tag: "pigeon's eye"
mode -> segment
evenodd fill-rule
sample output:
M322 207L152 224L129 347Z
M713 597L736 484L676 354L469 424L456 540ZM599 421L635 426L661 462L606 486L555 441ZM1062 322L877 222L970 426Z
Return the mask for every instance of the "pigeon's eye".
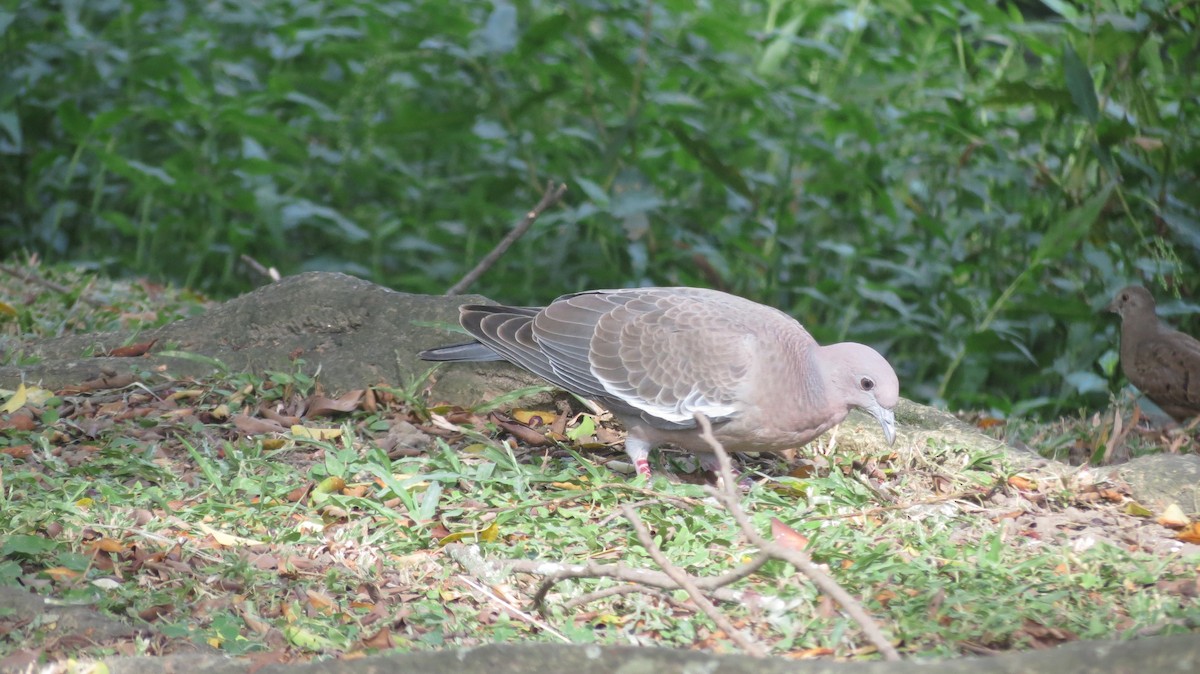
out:
M863 377L860 381L860 387L865 391L870 391L875 387L875 382L869 377Z

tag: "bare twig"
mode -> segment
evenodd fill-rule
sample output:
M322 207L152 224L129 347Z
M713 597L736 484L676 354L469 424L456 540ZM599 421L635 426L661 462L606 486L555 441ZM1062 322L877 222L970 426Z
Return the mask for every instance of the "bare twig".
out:
M696 412L695 417L701 429L701 438L705 440L717 455L723 484L721 491L711 490L722 503L751 543L772 557L788 562L813 581L816 586L835 601L859 624L865 635L888 661L900 661L901 657L880 628L860 604L830 576L817 566L806 552L766 540L755 529L740 504L730 458L719 441L713 436L710 420L704 415Z
M695 612L695 607L687 605L677 600L673 596L662 590L646 587L636 584L626 584L611 587L577 596L563 603L563 609L571 610L589 603L610 597L636 593L654 597L669 604L674 608L686 610Z
M640 542L653 559L673 581L686 591L690 598L701 610L704 614L750 655L756 657L765 657L769 654L765 648L733 625L707 598L689 575L670 561L654 542L651 534L634 509L628 505L622 505L622 511L633 527Z
M280 280L281 276L277 269L273 267L268 268L252 257L246 254L241 254L240 258L251 270L267 279L271 282L275 282Z
M889 511L900 510L961 500L971 497L985 499L997 489L993 488L977 488L959 491L946 495L887 505L867 509L835 514L805 516L806 521L816 521L863 518L872 516Z
M506 573L502 562L489 561L484 559L477 546L458 543L452 543L443 547L447 554L473 576L488 584L497 584Z
M0 265L0 272L8 274L31 284L38 285L63 295L69 295L73 290L69 288L43 278L39 275L32 271L23 270L7 265ZM78 297L79 300L93 307L103 307L103 303L81 292Z
M610 578L649 587L665 590L676 590L681 588L665 573L631 567L621 564L565 564L531 560L506 560L502 563L511 571L546 577L532 599L532 605L540 607L550 589L560 581L575 578ZM744 594L723 587L752 574L771 558L761 552L748 562L721 576L694 579L697 585L711 593L713 597L721 601L744 602Z
M458 580L495 603L511 616L556 637L566 643L571 643L570 639L543 621L519 609L506 599L474 579L467 576L459 575Z
M471 270L459 281L446 291L445 295L451 296L460 294L469 287L484 273L499 260L502 255L525 233L541 214L545 210L557 203L567 191L566 183L561 183L556 187L553 182L549 182L539 203L527 212L524 218L514 226L512 230Z

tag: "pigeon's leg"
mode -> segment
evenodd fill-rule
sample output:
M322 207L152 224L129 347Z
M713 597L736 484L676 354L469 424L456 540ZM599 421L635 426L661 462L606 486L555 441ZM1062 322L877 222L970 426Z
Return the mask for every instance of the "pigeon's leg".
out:
M649 452L652 445L643 439L628 435L625 444L625 450L628 456L636 468L638 474L644 476L649 480L651 477L651 472L648 460Z
M703 452L705 453L697 453L701 468L704 470L712 472L716 476L720 477L720 464L719 459L715 453ZM731 469L735 478L740 475L737 465L733 461L732 456L730 459Z
M722 485L722 478L719 459L715 453L709 453L705 452L696 454L702 469L711 472L719 489ZM734 480L742 491L747 491L753 483L750 476L742 474L732 456L730 456L730 467Z

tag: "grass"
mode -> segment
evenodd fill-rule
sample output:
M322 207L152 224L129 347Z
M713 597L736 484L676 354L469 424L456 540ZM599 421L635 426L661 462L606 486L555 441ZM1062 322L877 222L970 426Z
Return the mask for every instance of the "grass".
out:
M299 373L275 373L263 378L243 374L203 381L176 381L166 375L126 389L44 399L0 420L0 584L21 586L59 601L87 606L149 630L140 635L80 645L55 639L37 622L0 635L0 654L42 648L42 661L212 648L284 661L339 657L390 649L428 649L496 642L537 641L655 645L735 653L737 646L675 592L669 600L630 593L569 607L571 598L615 584L609 579L576 579L554 585L542 616L512 613L501 600L526 609L542 578L514 572L493 583L480 582L446 553L447 538L479 545L484 558L655 566L618 512L622 504L634 505L669 558L692 574L709 577L729 570L754 555L723 510L698 486L662 471L651 486L613 472L603 464L621 452L569 443L534 449L507 441L483 413L414 403L402 392L378 387L351 413L295 420L330 437L238 432L236 415L293 415L315 396L319 385ZM1002 459L952 446L908 447L871 455L832 451L826 438L803 450L799 464L776 456L746 459L757 480L742 502L761 533L775 517L807 537L807 551L865 606L906 656L956 656L1036 648L1076 639L1127 638L1200 629L1194 586L1200 573L1200 554L1150 517L1135 517L1117 486L1063 483L1017 472ZM742 602L718 604L731 620L777 656L873 659L858 627L789 567L773 561L733 588L748 594ZM41 291L0 324L8 344L21 342L24 324L55 335L75 326L119 325L127 312L158 321L196 307L172 290L148 295L144 287L50 271L55 278L104 293L112 304L90 309ZM433 414L476 423L480 432L461 436L432 424ZM22 284L7 277L5 297L21 297Z

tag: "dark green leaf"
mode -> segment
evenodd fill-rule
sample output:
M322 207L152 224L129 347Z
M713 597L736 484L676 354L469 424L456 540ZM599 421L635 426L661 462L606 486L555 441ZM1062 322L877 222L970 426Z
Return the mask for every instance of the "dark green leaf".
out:
M59 106L58 111L58 117L65 131L76 140L79 141L86 137L90 128L90 123L87 119L81 112L74 102L70 101L66 101Z
M1065 89L1058 87L1039 86L1025 82L1011 82L1007 81L996 84L992 93L983 100L986 104L995 106L1010 105L1022 105L1034 103L1046 104L1056 109L1063 109L1072 104L1071 94Z
M1093 79L1089 70L1069 42L1064 42L1062 58L1067 89L1078 111L1090 122L1094 124L1099 121L1099 108Z
M623 61L604 46L594 43L588 46L597 65L606 73L626 88L632 86L634 78L630 69Z
M683 124L677 120L671 120L667 125L669 130L683 148L723 183L739 194L753 201L753 194L739 171L734 167L728 165L720 158L720 154L707 142L691 135Z
M18 534L7 536L4 542L0 547L0 557L17 556L33 556L56 549L59 545L54 541L40 536Z
M603 188L590 179L577 176L573 179L576 184L587 196L593 203L606 209L610 201L609 197Z
M1032 255L1032 263L1036 264L1059 258L1088 234L1114 190L1115 183L1110 183L1086 201L1073 209L1064 217L1053 222Z
M0 112L0 128L7 136L9 141L0 147L8 148L4 151L9 154L20 154L22 146L22 135L21 131L20 120L15 112L5 111L7 112Z
M561 37L571 22L570 18L563 12L557 12L540 20L530 27L521 37L518 50L522 57L528 57L538 52L547 44Z

